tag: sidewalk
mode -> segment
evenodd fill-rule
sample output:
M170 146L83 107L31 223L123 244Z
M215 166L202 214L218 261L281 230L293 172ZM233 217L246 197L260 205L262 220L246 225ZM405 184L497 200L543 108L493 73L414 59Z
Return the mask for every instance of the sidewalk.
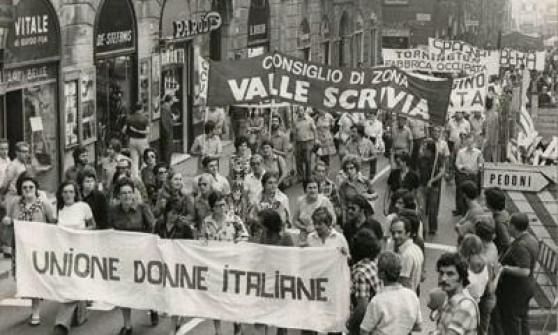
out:
M11 268L11 259L3 258L1 254L0 256L0 280L3 280L9 277Z

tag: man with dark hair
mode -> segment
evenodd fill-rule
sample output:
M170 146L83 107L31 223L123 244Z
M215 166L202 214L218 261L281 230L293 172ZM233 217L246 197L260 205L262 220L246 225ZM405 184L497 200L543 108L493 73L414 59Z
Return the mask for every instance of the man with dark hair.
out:
M273 112L271 119L271 132L269 136L269 139L273 145L273 152L278 155L286 159L287 153L293 150L288 137L281 129L281 118L279 114Z
M93 168L89 163L88 158L89 154L86 148L82 146L78 146L73 150L72 154L74 162L74 165L70 167L65 171L64 175L64 179L76 182L79 174L86 166Z
M486 205L488 209L492 214L495 226L495 235L494 242L500 254L502 254L508 247L510 243L509 228L510 215L506 209L506 198L504 192L499 188L489 188L484 191Z
M376 259L381 249L380 241L371 230L365 229L360 231L354 236L353 243L352 263L354 263L351 269L351 305L353 306L351 314L347 322L347 328L351 334L358 334L361 322L369 302L381 289L381 283L376 264Z
M343 232L349 245L352 256L353 238L361 229L368 229L375 233L378 239L382 239L384 235L378 236L382 231L381 224L372 218L372 209L369 203L364 196L358 194L348 199L347 204L347 210L346 221L343 227Z
M216 127L214 121L207 121L204 126L204 134L197 136L192 145L190 152L193 155L198 157L198 172L203 172L203 166L202 164L203 158L208 157L215 159L219 159L221 157L223 150L221 141L219 136L216 131Z
M108 202L105 194L97 189L97 178L95 170L91 167L87 166L77 175L77 183L81 193L82 200L88 204L92 211L96 229L100 229L107 228L108 222L107 223L108 206Z
M350 129L351 132L348 140L344 147L346 151L342 154L345 156L349 154L355 155L360 158L362 167L370 164L368 163L376 158L377 150L372 141L365 136L365 127L361 124L354 124ZM369 179L371 179L375 176L371 173L369 173Z
M459 186L460 191L463 195L464 200L466 205L467 211L463 217L457 222L455 228L458 234L458 243L467 233L475 233L474 229L475 227L476 218L480 215L486 214L478 199L479 195L479 191L477 185L472 180L467 180Z
M538 243L535 237L528 232L529 224L529 217L523 213L516 213L511 216L509 231L514 240L504 254L500 257L502 266L501 275L499 283L496 291L497 301L492 324L496 335L506 335L529 334L529 328L528 315L529 303L534 294L534 290L536 283L533 277L534 270L538 253Z
M393 147L392 154L396 154L402 152L404 152L411 156L413 149L413 138L412 133L408 126L407 121L407 117L404 115L399 115L397 118L397 125L393 127L392 131L392 135Z
M386 251L379 254L377 267L380 279L383 281L383 289L373 297L368 306L360 327L360 334L364 335L379 334L409 334L413 331L421 331L421 326L422 320L420 303L416 293L400 284L399 278L402 267L400 256L390 251Z
M144 110L143 104L141 102L137 102L126 119L126 127L125 125L126 134L129 138L130 157L132 162L131 172L134 177L138 177L141 160L144 151L149 148L148 135L150 131L149 120Z
M333 228L333 216L330 209L324 206L321 206L315 209L311 217L313 226L315 230L309 233L305 243L307 246L314 247L335 247L340 248L343 252L348 253L349 251L348 243L343 234L334 229Z
M226 195L230 194L231 190L230 185L226 177L225 177L219 173L219 162L218 158L209 156L202 159L202 165L205 173L212 175L212 187L214 191L220 192ZM193 189L194 193L197 193L198 189L197 187L198 181L200 174L194 178Z
M317 139L317 129L314 121L306 112L305 107L300 107L297 111L295 121L294 119L295 133L295 144L296 166L298 176L303 180L308 179L311 175L311 160L312 150Z
M440 311L440 315L437 322L437 330L439 334L464 335L476 335L479 322L479 313L477 304L475 301L464 288L469 284L468 275L468 265L466 260L458 253L444 253L438 260L436 266L438 273L438 286L446 293L447 298Z
M391 233L394 243L394 251L400 255L402 263L402 269L399 280L402 285L409 288L414 291L418 292L422 276L424 261L424 255L420 247L413 242L412 233L412 223L408 220L404 218L398 218L391 223Z
M117 204L119 196L116 187L118 183L121 179L127 179L133 183L134 187L134 194L138 202L149 204L149 197L145 186L140 178L132 175L131 168L132 170L132 163L130 159L126 157L122 157L117 163L116 167L116 171L113 178L112 184L112 188L109 193L109 197L112 197L111 204Z

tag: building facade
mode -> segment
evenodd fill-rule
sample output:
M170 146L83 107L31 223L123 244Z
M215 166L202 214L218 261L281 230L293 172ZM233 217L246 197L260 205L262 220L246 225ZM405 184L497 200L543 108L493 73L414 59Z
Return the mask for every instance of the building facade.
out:
M173 150L180 154L188 151L195 136L201 132L204 119L203 99L200 95L199 78L204 57L216 60L239 59L275 50L316 62L340 66L371 66L379 63L381 52L381 0L213 0L209 1L181 0L20 0L14 3L13 23L9 25L2 63L3 80L0 85L0 137L9 139L11 156L16 142L23 140L31 143L32 163L42 187L52 192L60 182L65 169L74 164L70 153L78 145L85 146L98 166L110 139L121 137L126 114L137 101L141 102L150 120L149 140L156 148L159 138L161 97L168 93L176 97L173 107ZM221 25L217 30L213 28L210 12L219 12Z

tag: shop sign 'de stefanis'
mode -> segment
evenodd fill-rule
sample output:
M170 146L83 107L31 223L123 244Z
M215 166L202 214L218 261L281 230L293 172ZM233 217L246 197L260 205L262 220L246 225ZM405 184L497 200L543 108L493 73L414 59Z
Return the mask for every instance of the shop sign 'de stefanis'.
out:
M220 14L212 11L202 14L196 19L191 19L177 20L173 22L173 38L178 39L193 38L194 36L210 32L219 29L222 23L222 20Z

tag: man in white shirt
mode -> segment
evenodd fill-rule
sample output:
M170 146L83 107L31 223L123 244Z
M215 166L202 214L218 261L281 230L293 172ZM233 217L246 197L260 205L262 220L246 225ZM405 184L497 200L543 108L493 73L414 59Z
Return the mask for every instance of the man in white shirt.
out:
M377 117L377 111L373 111L367 114L367 119L364 123L365 129L365 134L375 146L377 152L384 152L383 137L383 125L381 121ZM377 167L377 157L375 156L370 162L370 179L373 179L376 173Z
M263 160L262 156L258 154L253 154L250 159L251 172L245 176L244 181L244 193L250 205L253 205L257 203L259 199L258 198L261 193L263 189L262 182L262 178L265 173L263 165Z
M369 303L360 327L361 330L360 335L385 334L409 334L413 331L420 332L421 328L422 319L420 303L416 293L408 288L401 285L399 281L402 268L402 263L400 257L393 252L385 251L380 254L378 258L378 273L380 278L383 282L383 289L373 297Z
M391 234L394 242L395 250L401 258L402 264L402 268L399 282L404 286L416 292L418 291L420 285L424 262L424 256L422 250L414 242L412 236L412 225L410 221L405 218L398 218L391 223Z
M419 154L422 144L428 133L428 124L424 121L417 119L411 118L409 121L409 126L413 139L413 150L411 154L411 168L416 171Z
M455 215L464 215L467 209L460 190L460 186L465 180L473 180L480 190L480 170L484 161L483 158L482 153L479 149L475 147L475 141L473 133L470 133L465 135L463 139L465 146L458 151L456 159L456 173L455 177L456 189L456 210L452 213Z
M447 128L448 134L448 145L451 155L451 160L447 166L451 175L453 172L454 167L456 154L461 146L461 135L470 133L471 131L470 123L465 119L463 117L463 113L460 111L455 111L454 118L449 120Z
M230 195L231 191L230 185L226 177L225 177L218 172L219 168L219 160L217 157L213 157L207 156L202 159L202 165L206 173L210 174L213 178L212 183L213 190L221 193L225 195ZM194 193L197 193L197 187L199 175L194 179Z

